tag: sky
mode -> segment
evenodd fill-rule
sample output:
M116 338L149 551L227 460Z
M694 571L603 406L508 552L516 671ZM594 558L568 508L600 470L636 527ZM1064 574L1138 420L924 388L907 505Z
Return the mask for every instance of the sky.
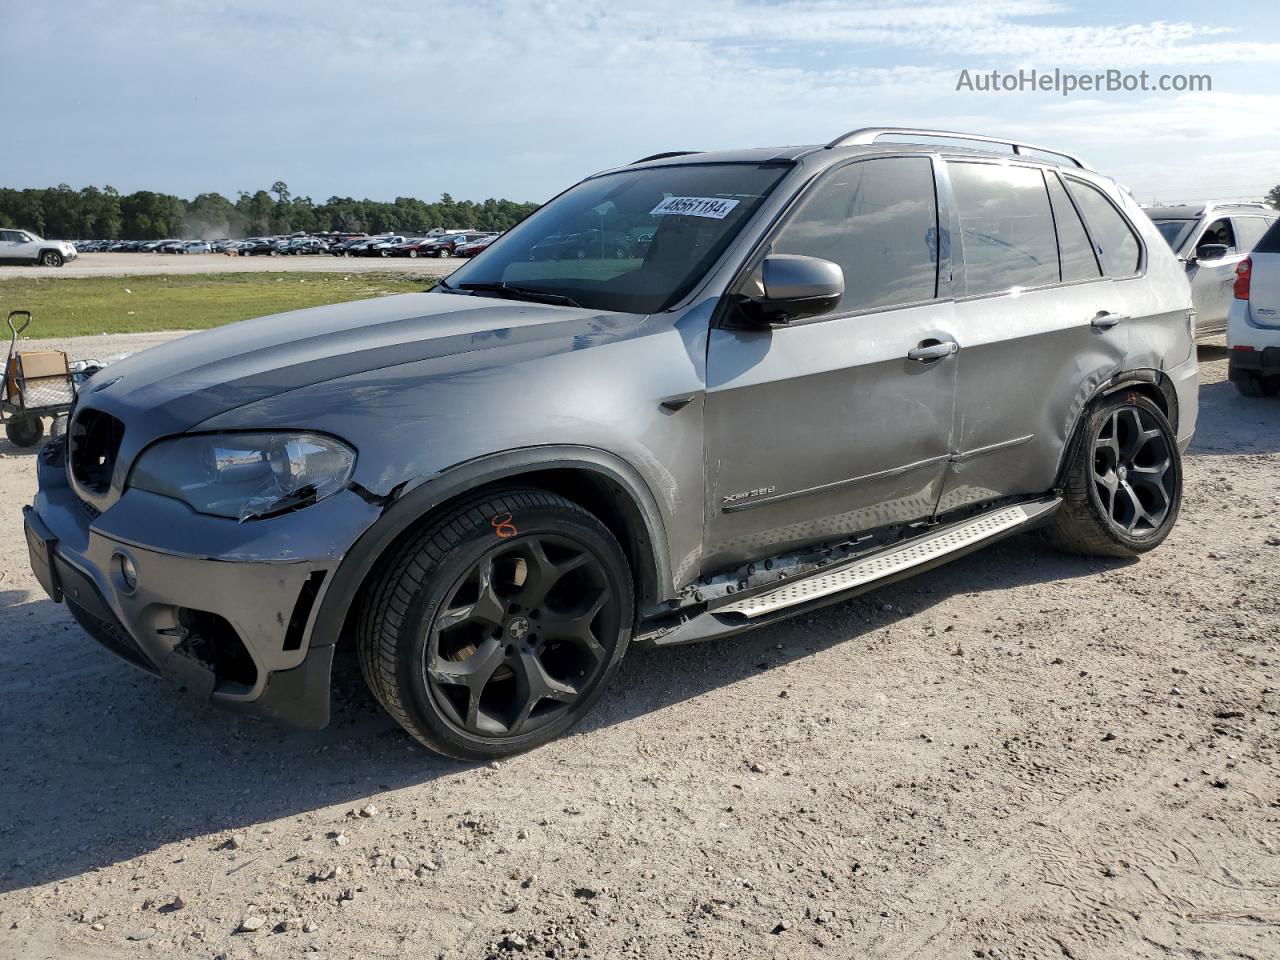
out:
M1031 0L882 2L878 0L415 0L290 0L62 0L55 5L0 0L0 61L7 65L0 109L0 186L111 185L124 192L150 188L189 197L208 190L234 195L285 180L295 195L370 197L543 200L590 173L664 150L820 143L860 126L913 126L986 133L1067 149L1129 187L1142 202L1259 197L1280 180L1280 4ZM1091 74L1108 70L1209 74L1212 92L957 92L960 71L1013 73L1021 68Z

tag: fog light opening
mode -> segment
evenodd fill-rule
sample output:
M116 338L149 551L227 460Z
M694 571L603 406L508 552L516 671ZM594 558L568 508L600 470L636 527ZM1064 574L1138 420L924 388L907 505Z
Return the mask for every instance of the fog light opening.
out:
M114 558L117 571L121 582L126 591L131 593L136 590L138 579L137 571L134 562L127 556L123 554L116 554Z

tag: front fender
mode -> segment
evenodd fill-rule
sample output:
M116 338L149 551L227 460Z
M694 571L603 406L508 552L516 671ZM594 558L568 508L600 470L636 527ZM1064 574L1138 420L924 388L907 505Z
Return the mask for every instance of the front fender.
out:
M584 471L615 484L627 499L643 533L640 554L647 559L648 569L639 570L642 581L657 600L674 594L671 561L665 524L656 498L637 470L616 455L591 447L567 445L544 445L508 450L467 461L380 498L368 495L384 507L381 515L347 551L324 596L310 642L312 646L337 644L347 616L361 587L380 558L406 532L444 504L480 487L550 469Z

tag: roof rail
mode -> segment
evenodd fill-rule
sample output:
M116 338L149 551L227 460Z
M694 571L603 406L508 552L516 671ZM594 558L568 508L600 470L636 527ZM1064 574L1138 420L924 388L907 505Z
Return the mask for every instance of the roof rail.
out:
M826 149L853 144L874 144L881 136L894 135L911 136L929 139L936 138L955 139L1009 146L1014 154L1021 154L1025 151L1033 151L1063 158L1081 169L1092 169L1078 157L1058 150L1008 139L975 134L919 128L895 127L867 127L853 130L841 135L826 145Z
M669 151L650 155L632 162L632 165L651 161L700 153L703 151Z

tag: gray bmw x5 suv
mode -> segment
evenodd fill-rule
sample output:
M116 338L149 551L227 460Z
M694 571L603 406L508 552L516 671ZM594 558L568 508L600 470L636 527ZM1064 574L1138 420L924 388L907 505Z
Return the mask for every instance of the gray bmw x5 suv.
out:
M979 136L873 127L815 146L659 155L589 177L559 195L429 292L299 311L195 334L109 366L83 387L67 433L38 456L39 494L24 515L32 565L43 586L98 640L120 656L223 706L312 728L327 723L334 647L351 641L375 697L421 743L457 758L482 759L528 749L565 732L603 694L627 649L724 637L853 595L1034 527L1067 551L1138 555L1164 540L1180 511L1181 454L1195 429L1197 376L1187 275L1130 195L1071 155ZM563 257L538 256L551 237L596 236ZM609 236L648 236L622 249Z

